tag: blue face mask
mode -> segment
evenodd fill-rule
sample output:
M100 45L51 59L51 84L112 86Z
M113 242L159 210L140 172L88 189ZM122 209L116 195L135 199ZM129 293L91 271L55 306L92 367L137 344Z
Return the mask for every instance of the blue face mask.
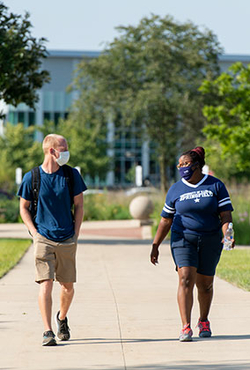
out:
M180 176L186 180L189 180L192 176L195 170L191 168L195 165L193 163L192 165L185 167L180 167L179 170Z

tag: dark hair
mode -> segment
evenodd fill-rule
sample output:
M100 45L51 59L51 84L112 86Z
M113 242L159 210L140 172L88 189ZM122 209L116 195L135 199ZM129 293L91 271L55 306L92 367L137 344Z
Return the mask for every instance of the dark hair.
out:
M205 164L205 151L203 147L197 147L193 149L185 152L180 156L189 155L191 157L192 163L198 162L201 169Z

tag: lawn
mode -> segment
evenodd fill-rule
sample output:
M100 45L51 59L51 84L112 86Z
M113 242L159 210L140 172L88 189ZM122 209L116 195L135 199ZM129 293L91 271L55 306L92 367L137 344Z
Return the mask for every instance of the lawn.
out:
M221 259L218 265L216 275L221 278L247 291L250 291L250 249L237 249L230 251L223 251L222 254Z
M20 239L0 239L0 278L5 274L13 267L14 267L24 254L29 247L31 245L32 241L27 239L22 240Z

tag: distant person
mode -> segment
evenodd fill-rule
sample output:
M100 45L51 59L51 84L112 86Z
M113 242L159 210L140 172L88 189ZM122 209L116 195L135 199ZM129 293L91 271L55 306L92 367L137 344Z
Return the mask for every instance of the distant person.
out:
M162 216L153 243L151 255L151 262L155 265L158 261L159 247L171 228L171 252L179 275L178 298L179 309L182 322L182 328L179 338L181 342L192 340L191 317L191 312L193 304L193 290L195 283L198 290L198 297L200 312L198 323L199 337L210 337L212 333L208 317L213 295L213 284L216 267L219 261L223 246L222 241L222 233L226 232L228 225L232 220L231 212L233 208L225 185L217 178L202 173L202 168L205 164L205 150L201 147L197 147L182 154L179 159L178 169L182 178L169 189L161 215Z
M144 178L143 183L143 187L150 187L151 185L150 178L147 176L148 177Z
M44 326L42 346L49 346L56 345L55 335L52 329L51 317L52 313L52 296L53 280L56 279L61 284L60 307L55 318L57 329L57 337L61 340L69 340L70 336L67 315L74 293L74 288L73 284L76 280L76 269L75 258L79 233L83 217L83 193L87 188L81 176L77 170L66 165L70 156L66 139L62 135L50 134L45 137L43 141L44 160L38 171L40 175L36 218L32 218L32 210L30 206L34 207L34 185L32 185L32 171L26 173L24 177L18 193L20 197L20 213L23 220L33 238L35 255L36 277L36 282L40 284L39 305ZM65 167L67 167L69 175L65 175ZM73 202L73 213L70 211Z

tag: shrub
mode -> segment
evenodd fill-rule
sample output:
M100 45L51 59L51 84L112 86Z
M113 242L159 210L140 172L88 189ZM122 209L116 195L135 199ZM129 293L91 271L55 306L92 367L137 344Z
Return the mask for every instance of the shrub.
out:
M240 185L236 186L233 186L229 191L232 202L234 209L233 214L233 220L235 235L236 244L243 245L250 245L250 235L249 231L250 227L250 202L249 185Z
M19 221L20 220L19 213L19 201L17 198L9 199L4 198L0 198L0 223L14 223Z
M130 198L125 196L120 192L117 193L113 192L104 192L106 193L94 194L87 194L84 198L84 220L112 220L131 219L131 216L129 212L129 208Z

